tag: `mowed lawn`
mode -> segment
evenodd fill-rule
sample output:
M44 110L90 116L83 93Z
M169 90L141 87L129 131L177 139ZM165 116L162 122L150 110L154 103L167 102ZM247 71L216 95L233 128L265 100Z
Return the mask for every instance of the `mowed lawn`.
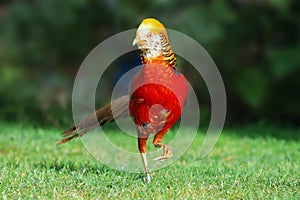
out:
M144 183L143 174L128 173L115 170L103 165L89 154L79 139L63 145L56 147L55 142L60 139L60 128L41 128L29 125L0 123L0 192L2 199L108 199L233 199L300 199L300 130L288 128L288 129L269 126L251 126L244 128L225 129L211 154L203 159L198 159L199 151L205 133L199 133L188 151L179 159L169 166L152 173L152 183ZM113 140L119 140L126 144L126 137L116 131L109 131ZM128 145L133 145L129 141Z

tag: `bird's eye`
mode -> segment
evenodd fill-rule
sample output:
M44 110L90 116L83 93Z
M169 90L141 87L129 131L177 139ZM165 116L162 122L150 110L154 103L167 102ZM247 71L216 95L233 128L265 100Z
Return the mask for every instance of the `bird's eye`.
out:
M146 35L149 37L152 37L153 34L150 32Z

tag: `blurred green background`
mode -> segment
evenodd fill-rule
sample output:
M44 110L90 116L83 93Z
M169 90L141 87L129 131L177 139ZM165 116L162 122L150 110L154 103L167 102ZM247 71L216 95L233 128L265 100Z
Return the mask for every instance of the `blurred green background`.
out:
M125 30L136 28L143 18L154 17L163 22L168 28L176 30L186 34L198 41L209 53L219 68L225 84L228 101L227 123L236 125L249 123L264 122L277 124L299 126L300 120L300 1L284 0L242 0L220 1L195 1L163 0L146 1L141 0L127 1L105 0L101 1L91 0L44 0L16 1L1 1L0 8L0 120L17 122L28 121L46 125L64 125L72 123L71 97L73 82L82 61L93 48L102 41L111 36ZM182 70L199 94L199 100L204 121L209 119L210 100L205 85L199 76L191 75L195 73L191 66L183 66ZM110 80L117 74L133 63L137 64L139 60L136 55L131 55L121 62L115 62L113 68L106 73L105 87L112 88L113 84ZM99 95L97 104L102 105L109 100L109 96ZM127 42L130 46L132 41Z

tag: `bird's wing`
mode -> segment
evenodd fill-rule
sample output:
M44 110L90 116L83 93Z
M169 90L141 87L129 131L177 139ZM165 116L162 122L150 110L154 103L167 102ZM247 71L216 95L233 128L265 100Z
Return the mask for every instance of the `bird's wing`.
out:
M74 138L83 136L85 134L96 127L100 125L103 125L108 122L112 122L117 118L128 115L128 111L129 97L128 95L124 96L123 96L116 99L110 103L100 108L81 121L75 126L69 129L68 129L62 133L63 137L64 138L56 143L57 145L68 142Z

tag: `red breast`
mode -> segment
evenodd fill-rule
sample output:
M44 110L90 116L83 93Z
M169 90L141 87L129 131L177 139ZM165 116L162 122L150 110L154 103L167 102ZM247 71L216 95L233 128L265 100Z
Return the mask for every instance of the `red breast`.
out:
M156 132L162 129L169 129L179 118L187 95L188 87L185 77L174 68L162 62L163 63L155 62L157 63L144 64L143 68L139 74L133 79L131 86L131 98L129 107L131 116L133 117L136 124L137 125L143 126L151 124L152 128L156 130ZM163 117L165 112L165 120Z

